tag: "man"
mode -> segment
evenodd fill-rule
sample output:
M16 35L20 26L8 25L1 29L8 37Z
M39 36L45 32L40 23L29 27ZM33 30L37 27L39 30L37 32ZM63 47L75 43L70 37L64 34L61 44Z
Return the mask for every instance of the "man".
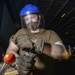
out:
M33 74L36 75L49 75L52 73L50 72L52 68L51 67L51 59L49 58L59 59L57 60L67 59L69 58L69 54L62 42L58 35L53 31L51 30L47 30L43 29L44 27L44 20L42 14L40 12L39 8L36 6L32 4L27 4L20 12L21 21L22 25L22 29L21 29L14 35L10 38L10 41L9 46L7 50L7 53L10 52L14 53L17 59L18 59L17 62L17 66L18 64L17 68L20 75L29 75L31 70L32 72L33 70Z

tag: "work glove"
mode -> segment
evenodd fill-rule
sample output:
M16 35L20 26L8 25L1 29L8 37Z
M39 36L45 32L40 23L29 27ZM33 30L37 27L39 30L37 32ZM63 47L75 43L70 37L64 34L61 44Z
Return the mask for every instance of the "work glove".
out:
M31 41L29 36L25 34L21 34L23 35L18 36L17 41L17 46L18 46L23 49L24 48L28 48L32 49L33 47L32 41Z
M34 43L35 51L35 52L39 53L37 54L43 53L44 47L44 40L40 39L32 39L30 40Z
M19 58L17 62L17 69L20 75L29 75L30 72L33 67L34 63L34 58L36 55L32 53L28 53L28 52L23 56L19 57Z

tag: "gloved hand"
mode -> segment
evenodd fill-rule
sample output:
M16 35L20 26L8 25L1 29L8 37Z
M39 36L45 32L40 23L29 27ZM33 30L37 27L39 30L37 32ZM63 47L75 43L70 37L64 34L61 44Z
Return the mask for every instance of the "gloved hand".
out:
M31 39L31 40L34 44L35 48L35 52L37 52L39 54L43 52L44 46L44 40L40 39Z
M31 72L30 71L32 68L34 64L34 59L33 59L36 55L32 53L30 53L25 55L21 57L20 56L17 62L17 66L18 64L17 69L20 75L27 75Z
M17 45L21 47L22 48L28 48L32 49L33 47L33 45L31 41L29 36L25 34L21 34L23 35L18 36L17 41Z

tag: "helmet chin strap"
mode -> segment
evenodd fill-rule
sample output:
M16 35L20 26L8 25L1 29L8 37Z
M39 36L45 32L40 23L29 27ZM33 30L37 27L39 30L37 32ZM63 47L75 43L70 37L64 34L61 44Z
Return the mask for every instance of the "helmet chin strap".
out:
M35 30L30 30L31 33L37 33L41 30L39 28Z

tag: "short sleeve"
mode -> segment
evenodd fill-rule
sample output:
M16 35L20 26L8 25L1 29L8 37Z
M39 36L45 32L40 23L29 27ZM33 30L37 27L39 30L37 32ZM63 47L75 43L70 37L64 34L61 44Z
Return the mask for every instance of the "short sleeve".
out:
M18 42L16 41L18 37L19 36L22 34L26 34L26 30L22 29L18 30L15 34L11 36L9 42L11 41L16 44Z
M16 43L16 38L14 36L16 35L12 35L10 38L9 42L12 41L14 43Z
M50 43L54 43L53 44L58 41L62 41L57 33L51 30L50 41Z

